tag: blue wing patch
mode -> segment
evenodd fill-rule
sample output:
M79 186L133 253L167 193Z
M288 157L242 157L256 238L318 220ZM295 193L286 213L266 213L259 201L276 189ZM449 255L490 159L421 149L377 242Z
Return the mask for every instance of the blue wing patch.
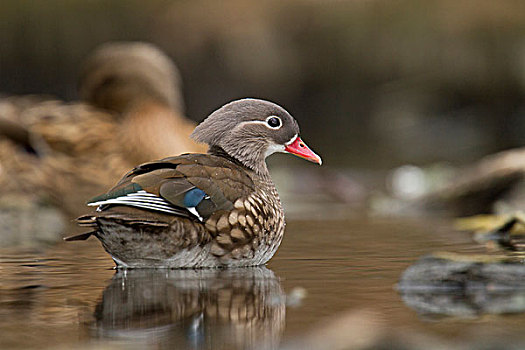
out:
M202 190L198 188L194 188L184 194L184 198L183 202L184 206L188 208L191 207L195 207L206 197L206 193Z

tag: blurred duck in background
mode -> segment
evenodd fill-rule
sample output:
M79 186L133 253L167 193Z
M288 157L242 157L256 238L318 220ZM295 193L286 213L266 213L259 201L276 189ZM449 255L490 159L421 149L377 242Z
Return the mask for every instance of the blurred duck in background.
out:
M128 163L134 165L147 161L187 152L204 152L207 148L188 138L197 124L184 117L184 105L181 87L181 80L176 66L162 51L150 44L142 43L111 43L100 47L87 61L80 82L80 94L83 100L92 105L115 113L119 147L125 156Z
M129 168L139 163L187 152L204 152L206 148L188 139L196 124L184 117L184 110L179 73L173 62L161 51L153 45L139 42L102 44L87 60L80 78L79 91L83 102L67 103L42 96L16 96L0 99L0 185L3 189L0 200L0 232L42 230L48 220L39 216L45 212L53 232L63 230L59 216L71 218L81 213L86 199L96 195L115 183Z

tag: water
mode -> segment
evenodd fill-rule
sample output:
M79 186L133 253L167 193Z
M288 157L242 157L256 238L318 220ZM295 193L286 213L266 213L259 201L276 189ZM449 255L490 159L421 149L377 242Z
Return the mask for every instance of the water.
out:
M337 348L341 343L350 349L391 339L409 345L422 339L427 343L463 344L488 339L504 339L520 342L525 340L522 332L525 322L525 315L496 315L484 314L477 317L448 317L428 319L419 315L405 304L395 288L401 272L421 256L436 251L452 251L462 253L474 253L484 251L472 242L467 234L454 232L447 221L423 221L363 219L344 221L289 221L283 245L266 268L224 270L148 271L115 272L112 262L94 238L86 242L62 243L43 249L0 249L0 348L122 348L233 349L254 348L258 349L320 347Z

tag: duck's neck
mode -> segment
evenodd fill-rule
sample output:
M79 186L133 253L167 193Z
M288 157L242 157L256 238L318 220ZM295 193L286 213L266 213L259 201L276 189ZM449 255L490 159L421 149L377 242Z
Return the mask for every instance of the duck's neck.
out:
M259 157L255 157L246 161L242 161L226 152L224 149L218 146L210 146L208 153L214 155L222 157L227 159L233 162L254 172L255 174L264 179L270 179L270 175L267 167L264 158Z

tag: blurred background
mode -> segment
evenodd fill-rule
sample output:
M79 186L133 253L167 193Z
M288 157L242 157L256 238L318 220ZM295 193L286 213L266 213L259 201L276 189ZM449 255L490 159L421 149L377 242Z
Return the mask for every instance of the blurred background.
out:
M486 339L497 340L495 348L506 348L517 337L523 345L524 307L523 266L512 276L495 269L493 275L478 275L480 260L469 261L468 254L487 254L485 246L454 230L451 220L421 215L445 207L455 216L508 211L525 207L525 24L525 0L291 0L285 1L139 0L2 0L0 4L0 118L5 111L19 112L17 102L37 105L20 115L30 122L28 131L49 136L58 152L13 156L10 148L0 147L0 323L0 348L53 348L113 337L103 329L109 324L134 343L150 330L148 322L159 321L159 330L175 329L166 344L180 346L180 339L197 341L207 334L200 314L180 324L177 312L214 299L228 311L229 299L215 297L226 279L203 289L159 277L158 282L170 297L153 299L151 305L138 298L137 323L107 317L121 315L130 295L146 295L153 283L147 278L129 284L137 293L129 294L111 268L112 262L94 239L80 243L63 243L62 237L75 231L74 218L89 211L84 202L109 187L125 170L138 163L119 153L113 142L126 113L62 104L80 100L78 87L85 60L103 43L118 41L144 41L156 45L176 63L183 81L184 109L162 114L199 122L224 103L243 97L262 97L284 106L299 122L303 139L324 160L321 168L290 156L277 155L270 158L271 169L286 211L287 231L283 246L271 262L262 287L233 284L247 304L267 305L276 317L259 328L271 344L281 338L292 343L287 349L304 349L304 343L292 347L294 339L331 348L330 339L365 340L381 345L346 348L393 348L388 332L400 337L425 331L437 345L422 337L399 349L477 349L490 347ZM429 297L426 289L411 291L412 278L434 278L425 268L443 273L436 286L473 275L474 282L464 281L448 296ZM406 293L401 296L394 290L404 269L425 254L450 250L468 256L424 259L402 276ZM15 101L8 96L47 95L43 101ZM284 308L294 290L307 299L286 306L286 328ZM480 346L446 346L465 339ZM512 149L509 153L478 162L489 154ZM517 290L492 282L517 282ZM407 214L414 216L379 218L379 214ZM99 145L100 159L89 154ZM361 309L378 311L378 316L364 314ZM142 125L128 133L142 135ZM428 310L443 318L429 318Z
M309 0L275 1L147 1L77 1L51 0L43 2L4 0L0 12L0 94L49 94L68 101L78 99L76 87L81 62L97 46L107 41L124 40L142 40L156 44L174 60L181 71L187 116L198 122L225 102L246 96L266 98L283 105L299 120L304 138L322 157L328 167L387 169L406 163L423 165L438 161L460 164L476 160L489 153L522 145L525 131L525 3L521 1L431 0L427 1L407 0L386 1L382 0L324 1Z

